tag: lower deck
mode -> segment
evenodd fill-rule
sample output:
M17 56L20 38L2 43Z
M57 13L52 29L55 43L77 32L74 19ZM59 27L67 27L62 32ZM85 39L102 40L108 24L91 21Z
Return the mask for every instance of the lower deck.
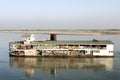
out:
M22 50L12 51L9 53L11 57L12 56L42 56L40 57L44 56L42 57L47 56L51 57L50 56L52 57L57 56L63 57L67 56L65 57L87 57L102 56L109 56L107 57L113 56L113 51L112 53L108 51L102 51L104 50L100 51L102 50L99 51L95 50L97 51L90 49L83 50L85 49L81 50L39 50L32 49L28 50Z

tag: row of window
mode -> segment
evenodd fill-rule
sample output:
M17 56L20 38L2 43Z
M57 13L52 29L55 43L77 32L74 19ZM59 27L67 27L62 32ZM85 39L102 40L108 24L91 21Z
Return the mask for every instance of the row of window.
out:
M83 49L87 48L96 49L106 49L106 45L79 45L81 46L75 45L72 46L68 45L69 46L63 45L58 45L60 46L56 45L57 46L53 45L38 45L35 47L45 49L55 49L53 48L58 49Z

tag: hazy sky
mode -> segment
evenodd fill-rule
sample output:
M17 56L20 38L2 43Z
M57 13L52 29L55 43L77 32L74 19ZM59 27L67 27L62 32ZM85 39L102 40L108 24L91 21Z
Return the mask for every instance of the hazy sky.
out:
M120 29L120 0L0 0L0 29L105 29L103 28L108 29L114 28L115 29Z

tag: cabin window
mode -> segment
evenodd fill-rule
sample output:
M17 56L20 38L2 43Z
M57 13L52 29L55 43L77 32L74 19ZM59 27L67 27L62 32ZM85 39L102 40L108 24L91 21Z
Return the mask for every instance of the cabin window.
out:
M109 51L109 53L113 53L113 51Z
M94 45L91 47L98 49L106 49L106 45Z
M75 48L79 48L79 45L75 45Z
M96 53L100 53L100 51L99 50L95 50L92 52Z
M106 49L106 45L100 45L100 49Z
M85 54L87 52L84 50L80 50L80 53Z

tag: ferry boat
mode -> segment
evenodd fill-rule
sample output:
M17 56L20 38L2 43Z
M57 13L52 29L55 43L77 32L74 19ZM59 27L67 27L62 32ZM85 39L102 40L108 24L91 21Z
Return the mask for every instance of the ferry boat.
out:
M82 41L84 40L80 41L57 41L56 38L56 34L51 34L50 39L51 40L43 40L45 41L41 40L37 41L34 36L34 34L26 34L22 36L23 38L24 39L20 41L10 42L9 43L9 55L12 56L20 57L20 56L24 57L28 56L30 57L34 57L32 56L37 57L37 56L40 57L113 57L114 55L114 43L112 41L108 40L95 40L97 39Z

